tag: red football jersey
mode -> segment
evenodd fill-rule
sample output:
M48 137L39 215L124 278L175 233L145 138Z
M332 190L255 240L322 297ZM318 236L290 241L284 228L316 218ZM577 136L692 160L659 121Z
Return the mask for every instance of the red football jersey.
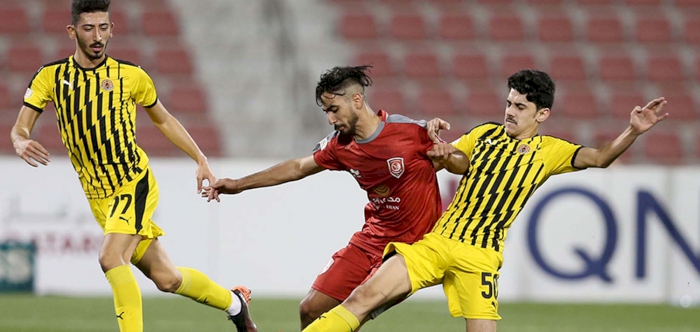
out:
M434 146L428 136L425 121L415 121L401 115L389 115L383 111L378 111L383 121L372 136L364 140L355 140L352 135L343 135L337 131L331 134L319 143L314 151L314 159L317 164L327 169L347 171L354 177L362 189L366 191L369 201L365 208L366 221L361 230L353 235L350 242L364 249L381 255L389 241L412 243L421 239L423 235L431 230L442 211L442 207L435 169L426 153Z

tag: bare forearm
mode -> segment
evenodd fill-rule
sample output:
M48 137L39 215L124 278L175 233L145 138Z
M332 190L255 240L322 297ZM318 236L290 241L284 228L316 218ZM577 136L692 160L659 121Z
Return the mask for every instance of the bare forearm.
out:
M195 142L186 130L177 119L171 116L168 116L167 120L162 123L156 123L155 126L165 135L168 140L198 163L206 162L206 158Z
M462 154L452 154L445 160L441 161L441 165L448 171L451 173L460 175L466 173L469 166L469 162L466 157Z
M598 150L600 151L597 162L596 163L598 167L607 167L625 151L631 146L639 134L635 133L631 127L628 127L623 133L614 140Z
M245 190L273 186L301 179L308 175L301 168L301 166L298 160L288 160L260 172L252 174L240 179L240 189Z

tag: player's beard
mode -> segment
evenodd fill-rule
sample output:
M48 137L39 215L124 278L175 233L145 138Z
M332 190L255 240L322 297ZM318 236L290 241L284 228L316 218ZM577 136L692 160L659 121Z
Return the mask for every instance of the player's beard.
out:
M106 51L107 45L107 41L101 42L96 42L89 44L81 39L80 37L77 37L78 46L83 53L88 59L92 60L96 60L101 59L104 55ZM96 53L90 48L95 45L101 45L102 47L100 52Z
M346 134L350 134L354 135L356 131L356 125L359 119L359 117L353 112L349 120L348 119L348 124L346 130L342 133Z

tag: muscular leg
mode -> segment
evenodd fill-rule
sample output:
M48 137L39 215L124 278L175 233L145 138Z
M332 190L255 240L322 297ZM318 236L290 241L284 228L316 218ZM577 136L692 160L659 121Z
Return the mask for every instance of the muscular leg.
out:
M160 242L156 239L154 239L140 260L134 264L150 279L154 282L158 289L164 292L174 293L188 297L200 303L223 310L228 310L237 298L233 297L231 291L222 287L214 282L201 272L190 268L182 267L176 267L172 262ZM240 303L237 303L240 309Z
M99 255L99 262L101 267L113 290L114 304L117 317L117 321L121 332L143 332L142 304L140 290L129 265L128 265L130 258L141 239L141 236L134 235L110 233L105 236Z
M342 302L337 300L336 299L314 289L311 289L304 299L300 302L299 311L302 330L310 324L322 314L330 310Z
M388 259L366 283L357 287L343 303L321 316L327 319L318 319L308 326L304 331L311 332L321 331L340 332L350 332L356 329L372 310L387 302L406 296L411 290L411 285L404 257L397 254Z
M467 327L467 332L496 332L497 328L497 321L493 320L475 319L467 319L466 325Z

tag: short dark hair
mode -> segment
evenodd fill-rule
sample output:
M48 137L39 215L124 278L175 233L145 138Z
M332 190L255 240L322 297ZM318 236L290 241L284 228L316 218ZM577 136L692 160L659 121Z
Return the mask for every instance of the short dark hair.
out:
M109 12L111 0L73 0L71 8L71 14L72 24L76 25L79 20L82 13L103 12Z
M372 80L367 73L372 66L366 65L361 66L349 67L335 67L322 74L316 88L316 101L319 106L322 105L321 95L327 92L336 95L344 95L347 88L352 85L360 85L364 92L364 88L372 84Z
M551 108L554 102L555 84L551 78L547 73L541 71L529 69L524 69L512 75L508 78L508 87L517 91L522 94L525 94L528 101L532 102L536 105L537 109Z

